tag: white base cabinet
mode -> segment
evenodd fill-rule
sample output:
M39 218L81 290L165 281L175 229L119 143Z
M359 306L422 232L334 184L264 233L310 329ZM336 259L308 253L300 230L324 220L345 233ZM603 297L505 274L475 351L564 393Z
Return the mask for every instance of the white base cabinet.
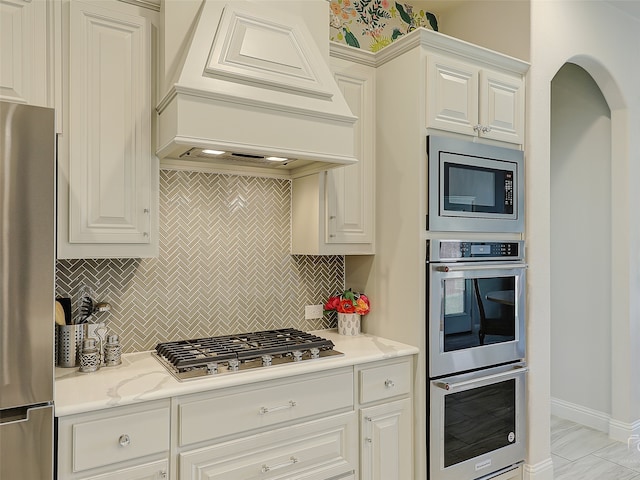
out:
M179 454L179 479L184 480L239 480L256 479L267 480L286 479L323 480L350 477L357 462L357 422L355 413L344 414L251 436Z
M172 398L62 417L58 419L58 480L309 480L407 480L413 478L412 375L413 356L375 362L178 396Z
M361 480L402 480L413 478L413 426L412 367L409 361L406 359L401 361L377 363L369 366L364 366L358 369L360 409L359 413L360 425L360 464Z
M58 424L58 480L152 480L169 478L170 416L169 399L59 418Z

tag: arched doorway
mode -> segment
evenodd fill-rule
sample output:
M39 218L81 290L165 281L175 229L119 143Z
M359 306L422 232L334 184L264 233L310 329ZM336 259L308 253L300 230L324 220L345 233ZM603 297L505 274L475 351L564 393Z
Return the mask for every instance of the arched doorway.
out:
M608 433L612 407L611 381L612 361L612 281L611 274L612 228L611 220L612 204L612 130L611 111L599 87L586 70L574 63L567 63L558 71L551 84L550 212L551 278L551 412Z

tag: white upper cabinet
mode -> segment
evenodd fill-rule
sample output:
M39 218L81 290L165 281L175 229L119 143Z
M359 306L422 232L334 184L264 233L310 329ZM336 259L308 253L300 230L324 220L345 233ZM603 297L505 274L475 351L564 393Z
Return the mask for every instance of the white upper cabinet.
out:
M374 147L375 124L374 111L374 95L375 73L372 68L333 57L330 64L336 80L352 111L359 119L355 127L355 154L359 160L358 164L327 171L327 221L328 243L373 244L373 227Z
M348 52L338 58L332 55L330 64L335 79L353 114L358 117L354 131L354 149L358 164L332 169L321 173L293 179L292 220L292 254L374 254L375 152L375 67L358 63L358 57L344 59L349 55L355 55L361 52ZM346 52L345 47L331 45L333 55L339 51Z
M501 72L477 63L466 62L449 56L427 54L426 94L427 98L426 127L486 138L520 145L524 143L524 80L522 75L517 73Z
M152 90L152 25L150 19L154 12L147 13L138 7L110 0L86 3L74 0L63 4L63 18L69 21L68 36L63 41L62 66L68 65L68 86L63 104L65 126L59 147L59 231L58 258L131 257L149 257L157 254L158 176L158 162L151 150Z
M52 53L53 49L53 2L40 0L0 0L0 100L46 107L53 107L54 103L53 93L54 89Z

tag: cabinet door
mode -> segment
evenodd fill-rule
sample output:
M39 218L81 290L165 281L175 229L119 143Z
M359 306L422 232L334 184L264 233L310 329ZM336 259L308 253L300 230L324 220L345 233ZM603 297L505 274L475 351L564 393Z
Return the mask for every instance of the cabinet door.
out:
M359 159L357 164L327 171L326 190L327 208L326 229L326 243L373 243L373 225L375 134L374 102L375 84L375 70L371 67L360 65L332 57L331 66L336 81L354 115L358 117L354 130L355 140L355 156Z
M412 477L412 414L412 402L409 398L368 408L360 409L361 431L361 466L362 480L404 480Z
M118 470L113 472L95 476L88 477L84 480L164 480L168 478L168 460L161 460L134 467Z
M179 455L179 479L184 480L244 480L248 479L279 480L293 479L304 480L322 480L344 478L350 478L357 467L357 421L354 411L344 414L257 434L203 448L187 451Z
M427 59L426 96L426 110L427 127L440 129L464 134L477 136L475 128L478 124L479 118L478 86L480 69L472 65L431 54Z
M150 243L151 187L151 172L152 156L150 138L151 104L151 29L147 18L76 1L70 3L69 64L70 68L69 129L69 243L107 244L114 243L146 244Z
M524 144L524 124L525 120L524 109L524 81L522 76L505 74L485 69L480 73L480 123L482 127L480 135L487 138L518 144Z
M20 103L49 107L53 107L53 64L49 57L52 40L53 2L25 0L0 0L0 99Z

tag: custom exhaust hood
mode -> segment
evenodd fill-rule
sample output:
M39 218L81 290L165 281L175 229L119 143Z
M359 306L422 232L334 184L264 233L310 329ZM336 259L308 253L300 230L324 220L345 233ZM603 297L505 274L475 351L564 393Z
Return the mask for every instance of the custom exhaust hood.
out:
M157 155L167 164L178 167L204 165L215 170L294 177L358 162L354 155L354 130L357 119L351 112L328 67L326 60L305 23L299 16L274 8L265 8L265 2L204 0L200 8L189 46L176 81L158 106L158 142Z

